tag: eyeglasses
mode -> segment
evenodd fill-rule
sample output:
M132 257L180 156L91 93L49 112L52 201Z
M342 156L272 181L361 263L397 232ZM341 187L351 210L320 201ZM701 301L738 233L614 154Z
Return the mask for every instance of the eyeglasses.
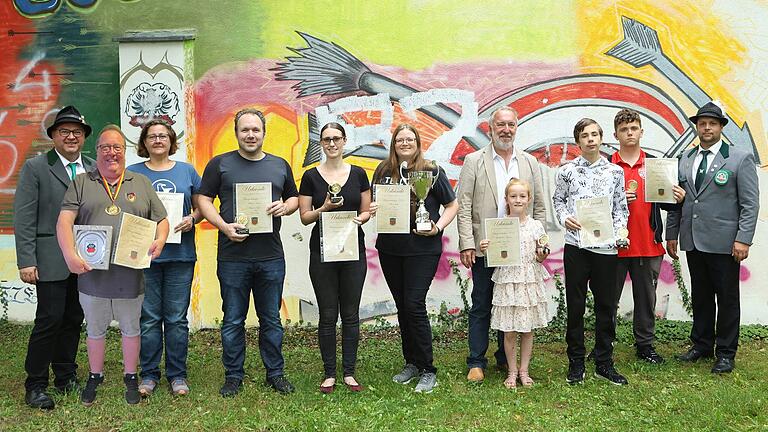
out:
M120 145L101 145L96 147L99 152L103 154L109 154L111 150L115 153L120 154L124 152L124 147Z
M397 144L404 144L402 143L412 144L416 142L416 139L414 138L399 138L395 140L396 145Z
M151 135L147 135L146 138L147 141L153 141L157 140L164 141L168 140L170 136L167 134L155 134Z
M505 126L511 129L516 127L518 123L514 122L495 122L494 125L497 129L500 129L505 127Z
M82 136L83 136L84 132L82 129L78 129L72 130L61 128L57 130L58 134L63 138L64 138L68 137L71 133L74 137L78 138Z
M344 141L345 137L341 136L336 136L334 137L327 137L323 138L320 140L322 143L327 145L331 143L331 141L335 144L339 144Z

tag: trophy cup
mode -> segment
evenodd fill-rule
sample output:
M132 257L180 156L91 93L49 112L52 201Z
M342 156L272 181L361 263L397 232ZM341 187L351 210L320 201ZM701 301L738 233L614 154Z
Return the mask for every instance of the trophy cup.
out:
M246 225L246 227L244 228L236 228L236 233L242 235L246 235L250 234L249 228L247 227L248 221L248 217L243 213L239 213L236 217L235 222L242 225Z
M341 191L341 187L338 183L334 183L330 185L329 184L330 202L333 204L342 204L344 200L345 199L341 196L337 196Z
M432 171L416 171L408 173L407 181L416 197L419 201L419 205L415 214L416 218L416 230L420 232L430 232L432 229L432 222L429 213L424 206L424 202L430 190L434 185L437 179Z
M628 238L629 232L627 228L626 227L622 227L617 231L617 235L616 246L619 248L628 248L630 243L629 239Z
M537 240L537 247L541 252L545 254L549 254L550 253L549 244L550 239L548 235L546 234L542 234Z

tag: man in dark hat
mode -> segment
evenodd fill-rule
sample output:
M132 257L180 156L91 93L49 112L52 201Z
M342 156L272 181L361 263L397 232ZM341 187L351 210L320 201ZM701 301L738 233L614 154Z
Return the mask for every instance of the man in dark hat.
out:
M47 130L47 134L53 141L53 149L26 161L23 166L18 179L14 203L14 224L17 261L21 281L36 285L37 305L34 325L29 341L25 366L27 377L25 382L26 402L31 408L54 409L54 400L46 393L49 377L49 368L53 369L55 389L65 393L78 390L76 355L79 342L83 313L78 299L77 276L69 271L59 248L56 235L56 224L65 191L74 177L93 168L95 161L80 154L86 137L91 134L91 128L75 107L67 106L58 113L53 123Z
M732 371L739 338L740 311L739 284L740 262L747 258L756 227L759 205L759 185L753 154L724 143L721 138L723 127L729 122L719 106L712 102L703 106L690 119L696 126L701 145L683 153L679 163L679 182L687 194L679 210L667 212L667 250L671 257L677 258L678 247L686 253L691 282L693 325L690 337L693 345L688 351L677 358L681 361L692 362L705 358L717 357L711 373L726 373Z

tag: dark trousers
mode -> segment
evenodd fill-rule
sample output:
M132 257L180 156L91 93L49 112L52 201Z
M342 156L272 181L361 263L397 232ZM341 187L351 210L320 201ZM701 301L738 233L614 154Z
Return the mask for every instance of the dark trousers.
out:
M583 361L586 353L584 342L584 319L585 307L588 285L591 290L594 298L595 321L595 339L594 356L596 365L612 363L613 342L615 338L615 319L617 307L616 268L618 257L614 255L600 254L566 244L564 254L565 287L566 291L567 319L566 339L567 345L567 354L570 361Z
M397 312L402 341L402 350L406 364L414 364L420 371L436 373L436 369L433 365L433 355L431 326L426 309L426 296L436 272L439 261L440 255L406 256L397 256L379 252L379 257L382 270L397 307Z
M714 344L716 357L735 358L738 345L740 317L740 301L739 282L740 264L736 262L731 255L707 253L693 250L686 252L687 261L691 280L691 294L693 314L693 325L690 338L695 348L704 352L711 352Z
M632 282L632 290L634 306L633 311L633 331L637 348L649 347L654 343L656 294L657 283L663 256L664 255L651 257L619 257L617 265L617 287L616 300L618 304L628 272Z
M367 271L367 266L364 248L360 248L360 256L358 261L332 262L322 263L319 253L312 252L310 256L309 273L317 301L319 311L318 334L318 340L326 378L336 378L336 333L337 319L341 316L342 330L342 362L344 376L354 376L360 332L359 317L359 309L362 291Z
M25 385L26 391L37 388L44 389L48 386L49 376L49 367L54 371L54 386L63 386L69 381L76 378L77 365L76 358L84 315L79 300L76 274L71 274L69 278L61 281L38 281L36 288L37 296L37 306L33 329L29 339L25 368L27 375Z
M471 294L472 305L469 312L468 329L468 336L469 354L466 360L468 368L479 367L485 369L487 365L486 352L489 345L489 334L493 292L493 284L491 277L495 268L485 266L485 258L478 257L472 267L472 276L473 286ZM503 332L497 331L497 350L494 355L498 365L507 365L503 344Z

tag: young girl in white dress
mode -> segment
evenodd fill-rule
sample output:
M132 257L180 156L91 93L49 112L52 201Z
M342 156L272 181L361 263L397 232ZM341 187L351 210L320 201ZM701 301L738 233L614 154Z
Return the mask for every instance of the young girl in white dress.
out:
M492 277L494 284L491 317L491 328L504 332L504 347L508 363L508 376L504 382L505 387L512 389L517 387L518 377L521 384L526 387L532 386L534 381L529 376L529 366L532 353L534 329L545 327L548 323L547 299L544 288L544 280L550 276L541 263L545 260L549 253L543 225L537 220L528 217L528 207L532 198L529 184L523 180L513 179L505 187L505 196L507 217L518 217L520 222L520 239L521 265L504 266L496 268ZM480 242L481 252L487 250L491 240L485 239ZM518 367L516 351L518 333L520 337L520 362ZM543 245L538 245L541 238Z

